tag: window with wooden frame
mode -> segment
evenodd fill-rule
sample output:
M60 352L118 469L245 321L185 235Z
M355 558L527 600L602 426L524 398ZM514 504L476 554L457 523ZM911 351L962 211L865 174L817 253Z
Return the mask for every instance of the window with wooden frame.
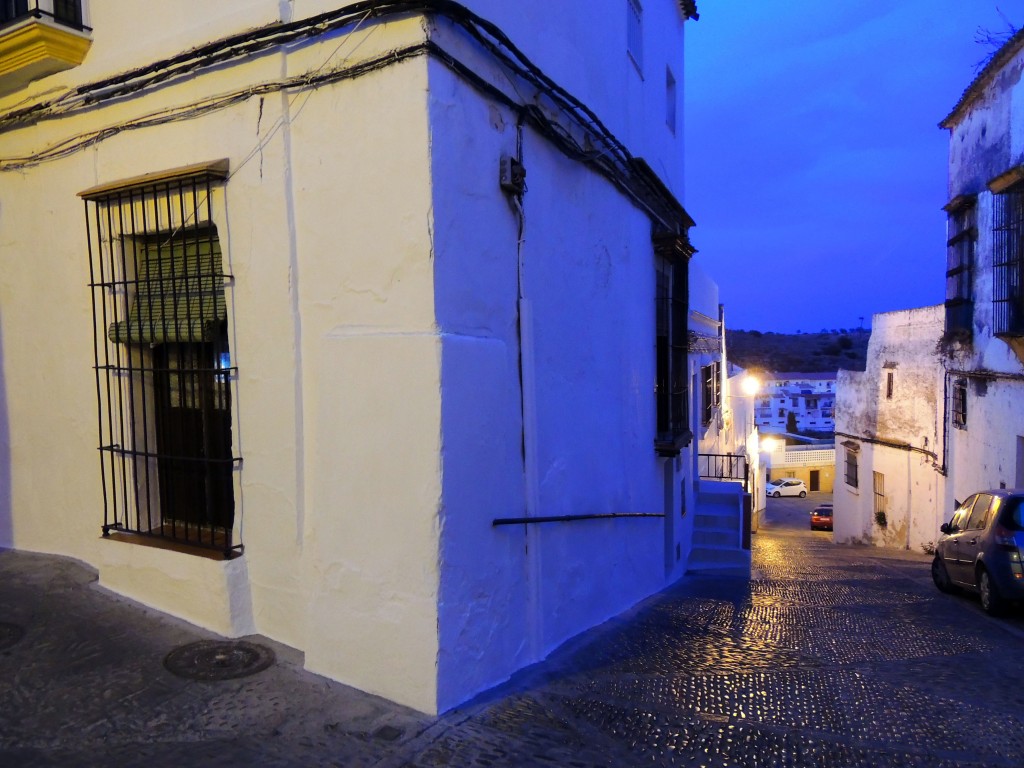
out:
M225 160L84 191L89 241L102 482L104 493L103 536L140 537L178 547L213 550L228 558L241 553L243 544L235 537L234 472L241 460L232 453L232 387L236 379L228 342L227 289L229 282L214 208L222 209L222 183L228 174Z

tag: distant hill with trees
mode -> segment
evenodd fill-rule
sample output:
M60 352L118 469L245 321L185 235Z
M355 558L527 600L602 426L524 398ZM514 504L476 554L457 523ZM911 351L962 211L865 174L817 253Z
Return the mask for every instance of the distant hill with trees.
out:
M743 368L756 368L778 372L834 372L841 369L863 371L866 363L866 353L870 332L864 329L836 329L814 333L792 334L726 329L727 354L729 361Z

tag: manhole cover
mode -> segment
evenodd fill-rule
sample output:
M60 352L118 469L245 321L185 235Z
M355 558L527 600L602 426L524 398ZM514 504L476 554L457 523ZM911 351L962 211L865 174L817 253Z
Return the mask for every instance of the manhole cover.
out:
M164 660L164 667L172 673L181 677L198 680L225 680L248 676L264 670L273 664L275 660L274 652L268 647L244 641L199 641L178 648L170 652Z
M19 625L11 623L0 622L0 651L5 650L15 645L23 638L25 631L23 627Z

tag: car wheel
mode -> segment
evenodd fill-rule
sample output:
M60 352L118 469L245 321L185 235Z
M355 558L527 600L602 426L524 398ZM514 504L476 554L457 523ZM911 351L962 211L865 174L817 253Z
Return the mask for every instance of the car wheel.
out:
M801 491L799 494L800 499L801 498L805 498L807 494L806 493L805 491Z
M953 586L947 570L940 557L936 556L931 565L931 575L934 583L938 590L944 593L949 593L953 591Z
M780 493L779 491L776 491L772 494L773 498L779 498L781 494Z
M997 589L987 569L983 566L979 568L977 575L977 585L982 609L987 613L991 615L998 615L1003 612L1004 602Z

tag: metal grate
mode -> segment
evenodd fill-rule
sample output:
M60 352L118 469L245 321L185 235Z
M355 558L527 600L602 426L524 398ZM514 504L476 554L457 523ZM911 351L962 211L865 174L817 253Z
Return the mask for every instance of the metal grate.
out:
M972 294L977 234L976 223L976 205L971 201L951 211L947 223L948 235L945 309L946 313L946 332L971 331L973 322L973 307Z
M698 453L698 476L703 479L726 481L736 480L742 482L744 490L748 491L749 477L749 470L746 456L738 454L714 454Z
M710 423L714 415L715 410L721 406L721 362L715 361L710 364L701 368L703 395L703 423L706 425Z
M201 171L189 176L85 194L90 259L98 422L104 503L103 533L124 532L180 544L217 550L229 557L240 553L243 547L234 537L234 470L242 461L232 453L232 387L236 378L228 344L225 287L230 278L225 270L212 208L218 173Z
M856 452L847 448L845 454L845 481L847 485L856 488L859 482L858 475L858 457Z
M876 517L881 514L884 515L886 512L885 495L884 474L877 472L873 472L873 511Z
M689 434L686 405L687 395L687 358L688 348L687 319L687 263L659 256L657 260L656 281L656 384L657 440L660 451L673 455L678 453L679 443ZM669 246L664 249L670 252L673 247Z
M952 400L952 405L951 409L953 426L958 429L966 429L967 425L967 390L966 381L959 380L954 383L951 396Z
M626 0L627 51L638 71L642 74L643 68L643 42L642 9L639 0Z
M1022 290L1024 267L1024 185L1016 185L1005 192L994 196L993 307L993 333L997 335L1018 336L1024 335L1024 294Z
M38 0L0 0L0 26L15 23L28 18L47 18L62 25L89 32L89 28L83 25L82 0L55 0L51 3L42 3Z

